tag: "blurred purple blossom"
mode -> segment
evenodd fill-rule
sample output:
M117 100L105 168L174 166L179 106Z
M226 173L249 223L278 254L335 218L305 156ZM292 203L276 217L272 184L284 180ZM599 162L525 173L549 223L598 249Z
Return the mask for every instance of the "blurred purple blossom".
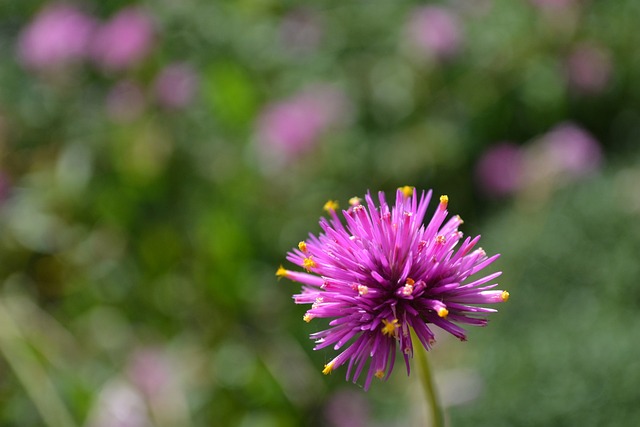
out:
M154 24L151 17L143 8L129 7L118 12L114 17L99 28L92 43L92 55L98 66L107 71L117 71L126 69L133 66L146 57L153 47L155 40L155 33Z
M459 52L462 42L461 23L457 15L451 10L447 8L439 6L424 6L414 10L408 24L408 32L410 40L415 46L425 54L440 59L447 59L453 57Z
M536 174L540 176L548 176L574 180L588 175L598 170L602 162L602 150L597 140L583 128L571 122L566 122L558 125L534 142L533 152L536 152L539 157L535 163Z
M109 117L116 122L131 122L140 116L143 112L145 108L145 96L142 88L135 82L128 80L124 80L116 83L111 89L107 95L106 102L106 110Z
M569 84L578 91L584 93L598 93L605 89L610 80L612 72L612 64L610 55L605 48L592 44L583 43L577 46L570 54L567 59L566 66L566 73Z
M19 59L26 67L34 69L48 69L61 67L84 58L88 52L90 39L97 23L93 18L69 4L61 3L52 3L45 6L20 33L17 46Z
M148 414L148 410L143 398L130 384L120 379L113 379L104 386L100 392L93 407L87 423L87 427L150 427L151 425Z
M342 119L346 113L347 103L344 94L334 87L326 85L319 85L306 89L290 98L268 105L259 116L257 126L257 136L262 149L267 152L288 158L296 157L312 148L322 134Z
M602 164L603 158L601 146L591 134L581 127L571 122L565 122L559 124L544 134L521 147L512 143L502 143L492 146L482 155L476 167L476 175L479 186L485 194L494 197L506 196L523 191L532 191L537 194L545 194L552 188L581 179L598 170Z
M142 392L145 397L150 398L170 387L173 381L173 368L169 361L160 349L148 348L143 348L134 352L130 361L128 368L128 376L138 389Z
M507 142L503 142L489 147L481 157L476 167L476 175L478 184L482 191L490 196L497 197L511 195L519 189L523 179L524 156L521 147L515 144Z
M369 417L372 409L367 400L362 394L352 390L342 390L335 393L331 394L324 408L324 415L330 427L366 427L371 425Z
M162 106L171 109L180 109L185 107L193 100L198 83L198 79L194 69L189 65L185 63L175 63L167 66L161 70L154 83L154 90L157 101Z

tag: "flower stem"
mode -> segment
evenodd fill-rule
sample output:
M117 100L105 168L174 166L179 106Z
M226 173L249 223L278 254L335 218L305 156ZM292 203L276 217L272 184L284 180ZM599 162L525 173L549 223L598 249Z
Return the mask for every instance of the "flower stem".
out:
M431 413L431 421L430 425L433 427L445 427L444 416L444 411L440 403L427 355L427 350L420 345L416 345L414 349L416 356L421 381ZM418 341L414 331L412 331L413 337Z

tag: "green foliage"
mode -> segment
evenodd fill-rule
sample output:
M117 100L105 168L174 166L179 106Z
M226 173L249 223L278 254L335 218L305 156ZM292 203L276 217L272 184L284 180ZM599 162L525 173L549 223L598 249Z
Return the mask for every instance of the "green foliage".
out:
M581 2L562 12L537 9L530 3L506 0L439 2L458 16L463 41L456 55L444 60L427 55L412 44L406 27L421 1L286 2L262 1L98 1L73 3L102 23L129 5L147 9L157 31L149 53L122 70L104 70L90 57L42 70L29 67L18 56L21 33L47 3L33 0L0 4L0 190L0 320L0 360L0 425L100 425L116 411L125 411L132 425L309 426L339 425L331 420L336 407L363 425L422 425L424 406L418 385L399 368L388 383L374 384L366 396L357 385L343 382L342 371L325 378L320 371L333 350L314 352L307 336L319 326L300 321L304 311L290 300L297 287L273 275L289 249L318 229L317 220L327 199L338 199L343 208L351 196L410 184L451 196L450 210L463 216L465 234L482 233L487 252L501 252L502 284L513 296L487 328L473 332L465 345L440 337L432 356L444 395L450 392L448 413L453 425L628 425L639 416L637 314L640 304L637 257L640 241L637 163L632 162L640 136L640 107L638 1ZM574 121L594 135L604 151L606 171L583 182L552 181L496 202L479 191L474 169L482 153L496 142L508 140L523 147L559 123ZM298 154L266 143L260 127L266 110L297 101L304 95L316 102L331 94L328 124L308 140ZM580 92L568 83L566 57L580 44L596 44L608 54L612 73L600 91ZM193 98L179 107L162 104L156 81L168 64L187 64L196 76ZM479 376L482 390L462 404L464 393L445 380L462 372L463 386ZM283 119L287 131L303 140L307 117Z

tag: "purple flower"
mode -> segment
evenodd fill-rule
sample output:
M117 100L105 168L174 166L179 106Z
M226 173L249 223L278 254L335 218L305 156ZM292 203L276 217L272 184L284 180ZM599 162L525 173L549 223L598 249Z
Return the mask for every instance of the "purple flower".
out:
M108 22L99 29L92 43L92 53L97 65L107 71L115 71L127 69L142 60L150 51L154 43L154 25L150 16L141 8L129 7L122 10Z
M371 405L363 395L353 390L342 390L331 394L324 408L324 415L329 426L334 427L365 427L371 425L370 415L372 411Z
M512 194L518 190L522 183L522 179L524 160L523 151L518 145L505 142L492 146L483 154L478 163L476 169L477 182L483 191L488 195L496 197L506 196Z
M589 175L598 170L602 162L602 150L598 141L586 130L571 122L565 122L556 126L538 139L533 142L528 154L527 164L526 168L529 172L529 185L538 185L540 180L550 179L561 181L574 181Z
M306 89L290 98L267 106L258 119L257 136L263 150L267 153L288 159L294 158L311 149L322 134L342 119L346 113L346 99L342 92L329 85L318 85Z
M346 225L339 218L335 201L324 205L331 218L319 220L323 233L312 235L286 256L289 261L303 268L307 272L295 272L280 267L275 274L303 284L302 293L293 296L297 304L312 304L303 319L308 322L316 318L331 319L327 328L311 335L317 344L315 350L330 347L343 351L325 365L323 373L327 374L347 363L346 377L356 382L368 364L363 387L368 390L373 377L388 378L393 369L397 347L401 350L408 373L414 345L409 330L414 331L421 345L428 349L435 343L432 327L437 326L462 340L466 340L466 332L459 324L482 326L486 324L488 314L497 310L475 305L505 302L509 292L494 289L498 284L485 285L499 276L500 272L468 280L495 261L499 255L489 257L481 248L473 250L480 237L462 239L463 235L457 228L463 222L458 215L446 220L448 196L441 196L439 205L428 224L422 224L431 196L431 191L418 195L411 186L398 189L394 205L388 206L383 192L378 192L378 206L369 192L363 201L357 198L350 199L350 209L342 212Z
M95 28L95 23L94 19L70 5L61 3L53 3L42 9L28 26L21 32L18 42L18 55L22 63L28 68L37 69L57 68L82 59L87 54L90 38Z
M424 53L428 55L441 59L447 59L453 57L459 51L462 40L460 28L461 24L458 18L453 12L446 8L437 6L425 6L415 10L408 25L409 37L412 43Z
M588 94L593 94L598 93L605 89L610 80L612 72L612 62L609 54L605 49L594 44L583 43L577 46L570 54L566 62L566 73L569 84L575 89L580 92Z
M197 84L197 77L194 70L188 64L182 63L176 63L166 66L160 73L154 83L154 89L157 100L160 105L169 109L181 109L187 106L192 100L196 90Z
M134 352L129 364L128 373L131 380L143 394L146 398L153 398L157 397L171 387L173 380L173 368L170 362L163 352L159 349L151 348L143 348Z

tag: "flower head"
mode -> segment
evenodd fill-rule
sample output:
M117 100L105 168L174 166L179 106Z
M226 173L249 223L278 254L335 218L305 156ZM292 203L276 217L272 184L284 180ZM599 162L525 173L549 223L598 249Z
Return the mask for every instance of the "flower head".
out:
M87 53L89 42L96 25L95 20L88 15L66 3L51 3L44 7L25 28L21 31L18 42L18 54L23 65L36 70L61 67L84 58Z
M408 373L413 352L411 329L427 350L436 342L432 328L436 326L465 341L467 335L460 324L482 326L486 324L488 314L497 310L475 305L505 302L509 294L505 291L494 289L498 284L486 284L502 274L498 272L469 280L497 259L499 255L489 256L480 248L474 249L480 237L464 239L457 227L463 223L459 216L447 217L448 196L442 196L434 214L428 224L422 223L431 197L431 191L418 193L411 187L404 187L397 190L395 203L389 206L382 191L378 193L378 204L369 192L362 203L352 203L348 210L342 211L346 226L335 210L328 210L330 217L319 220L323 232L317 236L311 235L304 245L304 250L294 249L288 253L287 259L308 272L298 272L279 268L277 275L303 284L302 293L293 296L297 304L312 304L304 319L330 318L328 328L312 334L317 350L331 346L343 351L326 364L323 372L327 374L346 364L346 377L356 382L367 366L363 388L368 389L373 378L387 378L393 369L397 348L401 350Z
M155 39L155 32L154 23L151 17L144 9L135 7L128 7L121 10L109 21L100 27L92 42L92 51L95 62L104 70L109 72L125 70L141 61L152 50Z
M286 161L295 159L304 153L310 151L327 131L340 124L347 114L348 108L348 102L345 95L335 87L324 84L307 88L287 99L268 105L259 115L257 126L257 138L263 155L268 160L274 157Z
M455 56L460 50L462 43L462 26L460 21L455 13L447 8L438 6L422 6L415 10L408 24L408 35L411 41L418 49L422 53L440 59L448 59Z
M189 105L196 93L198 83L198 79L195 71L189 64L183 63L174 63L165 67L156 78L154 85L155 95L160 105L168 109L182 109Z
M523 170L525 158L524 151L520 146L509 142L504 142L489 147L481 156L476 167L476 174L477 182L483 192L490 196L499 197L511 195L520 189L523 179Z

